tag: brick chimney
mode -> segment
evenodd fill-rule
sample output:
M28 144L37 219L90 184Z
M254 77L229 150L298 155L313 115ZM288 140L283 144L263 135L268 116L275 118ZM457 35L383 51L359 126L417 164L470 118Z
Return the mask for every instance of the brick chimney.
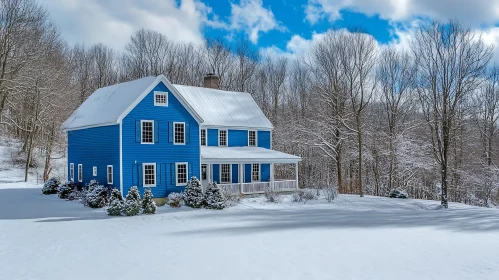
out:
M219 77L213 73L208 73L204 78L204 87L209 88L218 89L219 87Z

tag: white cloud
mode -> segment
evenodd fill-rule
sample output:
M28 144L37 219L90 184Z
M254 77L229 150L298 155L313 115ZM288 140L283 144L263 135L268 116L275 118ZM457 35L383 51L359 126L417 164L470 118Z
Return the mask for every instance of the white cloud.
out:
M174 41L201 43L203 39L202 29L204 25L216 28L226 28L225 24L219 21L210 8L198 0L183 0L178 4L176 0L141 0L129 1L113 0L109 1L91 0L38 0L48 11L59 26L64 37L71 43L83 43L88 44L103 43L116 49L121 50L134 32L142 28L158 31L164 34L170 39Z
M438 20L457 20L467 25L478 26L482 24L491 24L497 22L499 15L499 2L488 0L476 0L472 1L466 0L380 0L373 1L358 0L309 0L305 8L306 18L311 24L315 24L319 19L326 19L331 22L341 18L340 10L348 9L369 15L379 14L381 18L398 21L412 20L416 17L427 17Z
M239 4L231 3L231 7L230 28L235 31L241 30L247 33L251 42L257 44L260 33L265 33L274 30L284 31L287 29L277 21L272 11L263 7L262 0L240 0Z

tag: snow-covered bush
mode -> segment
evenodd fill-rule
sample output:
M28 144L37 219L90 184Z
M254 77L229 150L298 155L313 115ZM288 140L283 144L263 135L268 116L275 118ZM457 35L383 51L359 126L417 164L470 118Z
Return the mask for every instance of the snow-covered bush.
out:
M265 190L265 197L267 201L267 202L276 203L280 203L282 200L282 195L277 192L276 192L269 187L268 186Z
M187 185L183 194L183 198L185 205L186 205L193 208L200 208L203 206L204 202L204 196L203 192L202 187L198 179L194 176L189 180L189 181Z
M215 182L208 184L208 186L205 195L205 207L211 209L224 209L226 206L226 200L220 188L219 188Z
M84 197L82 197L82 203L86 206L90 207L91 208L101 208L107 205L108 203L108 190L105 186L101 185L93 185L87 192L86 190Z
M113 189L111 192L109 206L107 210L108 215L113 216L120 216L123 214L124 210L124 200L121 193L118 189Z
M240 194L238 194L231 192L229 188L225 187L220 187L220 188L225 199L226 205L226 207L232 207L236 205L241 201L242 197Z
M338 191L336 187L334 186L327 186L323 191L325 197L327 201L327 202L331 203L338 195Z
M304 193L302 198L305 204L307 201L314 200L318 200L317 192L315 190L311 189L308 189L304 190Z
M180 193L173 192L168 195L168 202L167 202L170 207L176 208L181 207L181 203L183 198L183 195L184 194Z
M43 187L42 189L42 193L46 195L53 194L57 194L58 190L58 187L60 183L58 179L54 178L51 178L45 182Z
M402 190L397 189L393 189L385 196L392 198L400 198L407 199L408 197L408 193Z
M144 193L142 201L142 213L147 214L155 214L157 208L155 203L153 199L153 195L151 189L149 188L147 188Z
M64 184L59 186L58 190L58 194L59 198L64 199L65 199L69 198L70 194L76 189L76 185L73 182L69 181Z
M140 213L141 207L141 201L139 192L137 187L133 186L134 187L131 187L127 194L124 209L127 216L132 216L137 215Z
M292 195L292 202L301 202L303 201L303 197L305 192L302 190L299 190L295 191Z

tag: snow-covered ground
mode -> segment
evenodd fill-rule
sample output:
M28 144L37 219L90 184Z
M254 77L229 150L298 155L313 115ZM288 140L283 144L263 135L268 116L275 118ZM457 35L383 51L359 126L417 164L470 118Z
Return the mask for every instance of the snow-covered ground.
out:
M0 184L0 279L145 279L149 278L180 279L499 279L499 210L473 207L452 203L449 210L434 210L439 202L341 195L334 203L328 204L323 199L312 203L292 203L288 195L281 204L266 204L263 198L247 198L236 207L219 211L199 209L160 207L157 215L110 218L101 209L95 210L84 207L80 204L42 195L40 189L10 184Z

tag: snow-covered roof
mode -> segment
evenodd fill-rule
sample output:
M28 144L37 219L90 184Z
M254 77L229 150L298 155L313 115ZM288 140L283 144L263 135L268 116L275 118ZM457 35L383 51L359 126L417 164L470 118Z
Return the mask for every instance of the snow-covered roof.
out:
M294 163L301 161L301 157L273 150L257 147L230 147L208 146L201 146L201 157L203 163Z
M245 127L271 129L273 128L272 124L263 113L250 94L245 92L238 92L226 91L209 88L178 85L173 85L178 91L200 116L205 121L201 124L204 126Z
M106 125L116 124L148 93L161 81L165 84L201 125L208 127L226 127L272 129L272 125L249 94L242 92L231 92L207 88L178 85L172 85L162 74L157 77L147 77L98 89L64 122L61 128L67 130Z
M119 116L158 78L151 76L132 81L121 83L98 89L85 100L80 106L62 125L62 129L71 129L89 127L116 123Z

